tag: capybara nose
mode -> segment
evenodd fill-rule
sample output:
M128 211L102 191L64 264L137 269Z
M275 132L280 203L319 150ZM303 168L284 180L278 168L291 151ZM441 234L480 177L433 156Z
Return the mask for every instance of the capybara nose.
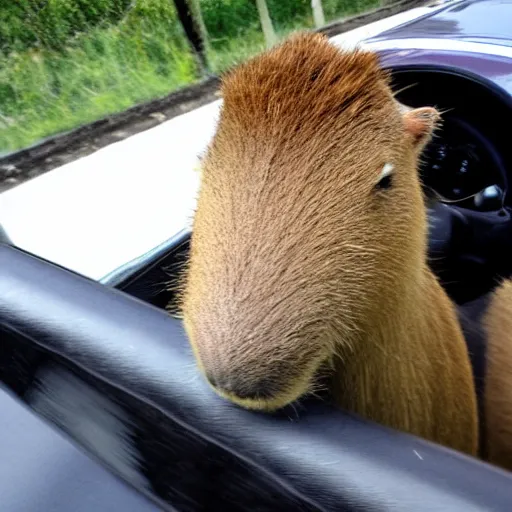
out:
M277 387L271 379L263 378L253 380L243 376L231 375L215 374L211 372L207 372L206 377L210 384L219 391L232 395L240 399L263 400L272 398L278 391Z

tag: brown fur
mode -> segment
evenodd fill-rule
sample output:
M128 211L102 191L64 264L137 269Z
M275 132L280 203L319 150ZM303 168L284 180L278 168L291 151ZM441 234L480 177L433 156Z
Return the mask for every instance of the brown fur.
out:
M475 391L466 347L453 306L426 264L427 222L416 162L437 121L436 111L427 108L404 112L392 96L387 75L380 68L375 54L339 51L323 35L302 33L233 70L222 82L224 102L216 133L205 157L182 306L185 327L200 368L215 382L217 393L247 408L275 410L307 394L314 386L319 369L327 363L333 368L332 391L337 404L363 416L471 454L477 451L477 419ZM394 164L392 188L378 191L375 187L385 162ZM262 383L271 394L257 396Z
M487 333L487 364L484 403L486 421L487 453L489 462L503 467L512 471L512 282L506 280L496 291L491 302L484 322Z

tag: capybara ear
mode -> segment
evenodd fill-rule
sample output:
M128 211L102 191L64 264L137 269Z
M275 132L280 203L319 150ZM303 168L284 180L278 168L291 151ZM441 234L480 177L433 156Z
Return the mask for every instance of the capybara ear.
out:
M424 147L431 137L433 132L439 123L441 119L440 113L435 108L429 107L423 107L409 110L403 114L403 121L406 132L411 138L415 147L420 150Z

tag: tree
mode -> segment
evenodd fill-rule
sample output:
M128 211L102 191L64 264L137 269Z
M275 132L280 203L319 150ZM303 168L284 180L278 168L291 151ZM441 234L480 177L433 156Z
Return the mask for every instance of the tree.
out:
M273 26L269 13L267 5L266 0L256 0L256 5L259 13L260 19L261 24L265 39L266 45L267 47L271 47L276 43L278 39Z
M313 13L314 22L316 27L319 28L325 25L325 18L323 10L323 8L321 0L311 0L311 4Z
M208 34L202 17L199 0L173 0L177 13L179 19L181 24L198 60L198 63L203 73L207 73L209 69L208 56Z

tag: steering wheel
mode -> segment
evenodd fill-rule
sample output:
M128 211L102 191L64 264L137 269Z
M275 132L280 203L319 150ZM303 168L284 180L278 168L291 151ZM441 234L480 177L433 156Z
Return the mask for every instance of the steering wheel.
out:
M420 170L427 203L430 224L429 243L429 261L448 293L456 303L462 303L472 300L489 291L497 284L498 278L512 275L512 211L508 195L508 176L499 153L486 137L466 122L456 117L448 117L438 135L425 149Z

